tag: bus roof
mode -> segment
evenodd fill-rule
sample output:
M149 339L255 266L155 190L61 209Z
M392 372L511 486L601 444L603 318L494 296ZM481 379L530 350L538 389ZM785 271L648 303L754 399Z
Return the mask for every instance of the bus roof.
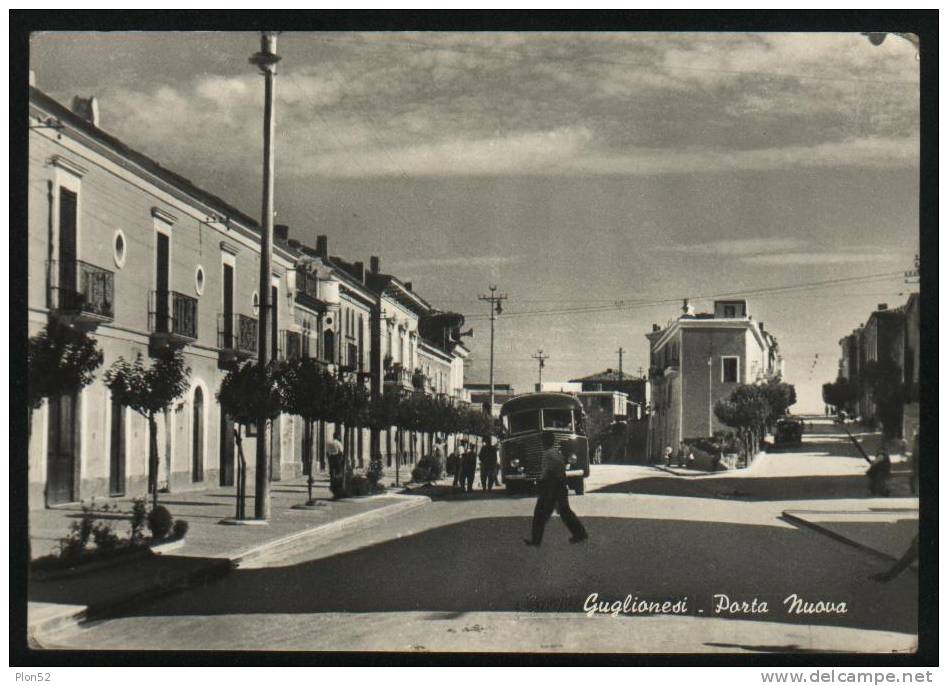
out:
M506 401L502 406L500 411L502 416L515 412L538 409L571 409L582 410L582 405L577 397L563 393L541 392L521 395Z

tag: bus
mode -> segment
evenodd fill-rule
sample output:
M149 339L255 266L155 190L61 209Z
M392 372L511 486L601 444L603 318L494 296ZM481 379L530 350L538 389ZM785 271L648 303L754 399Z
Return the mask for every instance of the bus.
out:
M500 459L501 475L508 492L517 492L538 481L541 475L542 434L551 431L554 435L555 446L564 450L567 455L566 474L569 487L578 495L584 494L584 479L589 476L589 450L585 427L585 414L581 402L574 396L561 393L542 392L521 395L509 400L502 405L500 413L504 428L500 446Z

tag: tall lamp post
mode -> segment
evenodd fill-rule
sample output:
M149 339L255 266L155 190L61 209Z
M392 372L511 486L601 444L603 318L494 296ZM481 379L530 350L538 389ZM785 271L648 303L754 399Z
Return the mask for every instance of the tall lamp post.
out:
M265 78L265 93L263 139L263 189L260 266L258 342L258 367L263 373L270 361L270 335L275 336L277 332L269 330L272 320L271 308L277 305L271 301L271 274L274 207L274 153L273 149L275 129L274 112L274 87L275 69L280 57L276 54L277 32L265 31L261 33L261 50L250 57L250 63L258 67ZM269 488L270 466L270 430L267 417L261 416L257 423L254 519L267 521L270 514L270 493Z

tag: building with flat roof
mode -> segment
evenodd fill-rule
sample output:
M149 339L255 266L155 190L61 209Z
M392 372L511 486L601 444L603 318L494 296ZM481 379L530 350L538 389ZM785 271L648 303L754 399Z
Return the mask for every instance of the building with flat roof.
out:
M683 439L711 436L715 431L730 429L718 421L713 412L715 402L729 396L737 386L764 380L782 374L783 364L776 338L764 328L764 324L753 319L744 300L720 300L713 302L713 312L697 313L686 299L679 317L670 321L663 327L656 324L646 336L650 345L649 381L651 386L651 410L647 452L651 461L657 461L667 445L675 451Z

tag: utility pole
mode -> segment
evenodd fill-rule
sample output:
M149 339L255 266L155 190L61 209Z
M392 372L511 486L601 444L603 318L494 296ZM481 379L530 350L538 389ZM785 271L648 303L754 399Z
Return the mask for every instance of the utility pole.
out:
M276 332L269 330L272 320L271 307L276 307L276 303L271 302L271 275L274 204L274 160L273 147L275 131L274 110L274 87L275 67L281 58L276 54L277 32L263 31L261 35L261 50L250 57L250 63L257 66L265 77L263 143L263 188L260 269L258 339L258 366L262 373L270 363L270 335L276 336ZM257 423L255 490L255 519L264 521L268 520L270 512L269 478L270 474L270 429L266 416L259 416Z
M494 397L494 344L495 322L496 316L502 314L503 310L501 302L507 299L507 294L496 294L497 289L496 285L489 285L490 296L480 295L477 299L490 303L490 321L491 327L490 350L489 389L489 414L493 417Z
M539 377L538 382L538 391L542 386L542 371L545 365L545 360L549 359L549 355L544 355L543 350L538 348L537 354L530 356L534 359L538 361L538 373Z
M623 372L623 358L624 350L621 346L617 351L619 359L619 378L621 381L624 377Z

